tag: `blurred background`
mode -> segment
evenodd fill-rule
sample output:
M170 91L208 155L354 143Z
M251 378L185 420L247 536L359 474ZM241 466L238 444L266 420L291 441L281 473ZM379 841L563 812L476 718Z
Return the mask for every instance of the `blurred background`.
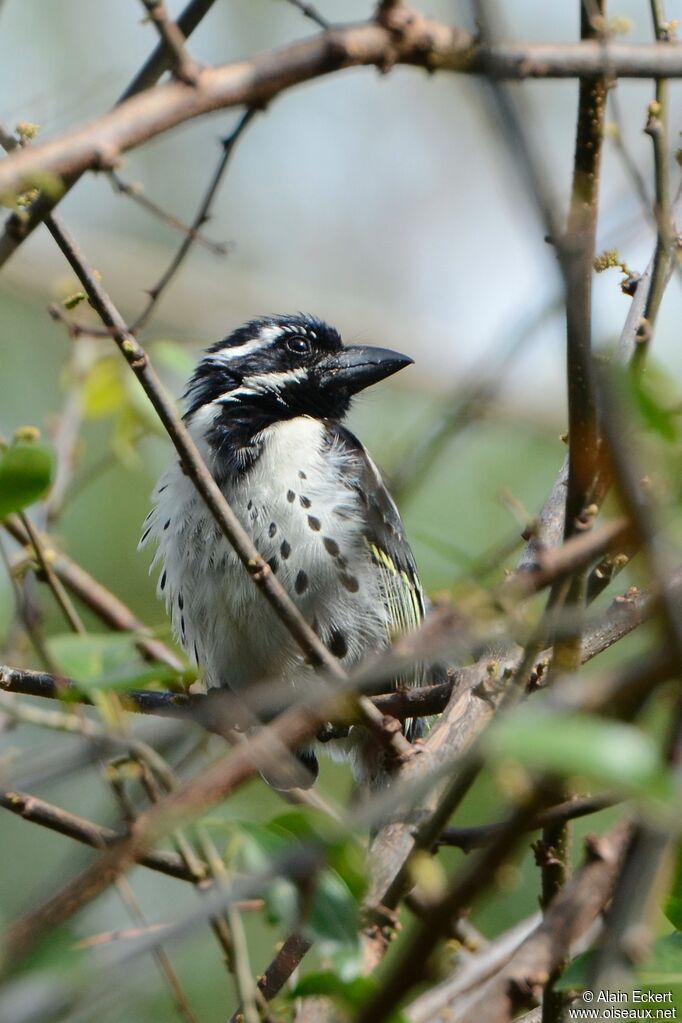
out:
M258 116L240 141L204 234L229 246L224 257L197 245L140 336L177 397L200 348L225 335L246 318L266 312L308 311L335 323L347 341L365 341L403 350L416 366L359 399L350 421L394 483L425 585L430 594L455 593L462 578L537 511L564 456L560 435L565 428L564 332L559 273L530 195L505 142L482 82L467 77L397 68L384 76L371 69L349 71L289 91ZM149 555L135 552L152 485L171 456L119 355L105 338L72 342L46 309L77 291L76 283L46 231L39 228L0 274L0 431L5 437L29 423L52 435L76 379L84 420L75 475L55 531L62 547L163 634L167 623L148 574ZM96 116L112 106L157 41L136 0L103 4L85 0L5 0L0 9L0 121L11 130L19 121L38 123L41 139ZM104 174L86 176L58 208L125 317L136 318L182 236L120 193ZM651 141L642 133L653 86L647 82L619 83L605 155L597 251L615 247L633 271L645 269L656 237L632 181L632 165L651 189ZM238 113L229 111L190 123L126 156L120 176L186 222L192 219ZM204 64L218 64L280 45L317 30L284 0L220 0L192 37L189 50ZM45 892L87 858L61 839L4 816L0 820L4 864L0 913L8 919L40 893L26 891L22 878L43 876ZM562 211L570 190L577 85L569 81L514 85ZM548 41L578 38L578 4L517 0L503 7L498 36ZM225 980L209 935L201 933L181 960L182 977L207 1022L226 1019ZM481 907L476 921L493 933L511 924L532 898L532 868L522 864L517 875L501 877L496 905ZM604 347L615 343L629 306L614 269L595 278L595 341ZM159 1020L173 1017L163 985L148 971L131 977L131 1003L109 1006L107 1019ZM680 285L673 279L659 319L654 356L677 381L682 374ZM102 820L113 813L108 790L90 781L46 786L46 798ZM267 819L282 804L259 782L215 815L218 829L231 818ZM139 897L152 917L162 915L166 901L194 897L181 885L137 871L133 875ZM621 0L614 26L628 41L651 41L649 4L643 0ZM79 916L73 938L114 926L121 912L112 893ZM331 22L366 18L372 6L361 0L320 0L318 8ZM418 8L429 15L473 29L469 4L423 1ZM497 780L488 778L468 805L470 820L489 818L499 794ZM492 401L457 417L463 398L489 377L496 382ZM349 787L345 768L325 764L322 785L338 799ZM0 632L10 631L14 597L7 578L0 573ZM51 737L25 730L6 744L47 743ZM264 964L276 934L262 926L258 947ZM679 126L680 91L673 83L671 126ZM63 628L45 597L48 631ZM434 436L440 437L436 457L423 455ZM88 312L80 305L72 317L88 323ZM682 4L670 1L667 14L680 16ZM181 0L167 0L172 16L182 9ZM515 563L512 554L495 569Z

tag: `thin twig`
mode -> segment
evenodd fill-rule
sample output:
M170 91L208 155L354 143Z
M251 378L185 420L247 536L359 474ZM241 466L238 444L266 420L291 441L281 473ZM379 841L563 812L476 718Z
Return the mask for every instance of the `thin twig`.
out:
M619 801L617 797L599 795L580 798L575 797L551 807L538 814L536 818L529 823L528 830L536 830L579 818L599 812L614 805ZM438 846L453 846L468 852L489 843L504 825L504 821L477 826L465 827L447 827L441 834L437 842Z
M78 842L100 850L121 840L124 836L112 829L92 822L53 805L35 796L23 792L3 789L0 793L0 806L30 822L61 834ZM181 857L176 853L160 850L144 854L137 862L148 868L183 881L196 881L194 874L188 870Z
M169 16L162 0L141 0L148 14L149 19L155 26L167 55L168 65L173 74L181 81L188 85L195 85L198 77L199 67L196 62L188 53L185 46L186 41L182 31L179 27Z
M39 535L27 515L20 513L19 519L29 539L37 561L49 587L52 591L56 600L72 630L77 633L82 634L86 631L82 621L59 578L53 570L49 554L46 550Z
M160 662L179 672L184 671L184 665L177 655L162 642L144 635L148 628L123 602L69 557L55 548L52 540L43 534L39 534L42 545L47 550L51 570L69 592L84 604L102 621L115 630L136 634L136 645L148 660ZM26 546L31 544L30 536L18 517L10 516L1 523L7 531L19 543Z
M208 878L221 875L223 866L222 861L213 843L207 833L202 830L201 835L205 864L199 860L191 844L182 830L177 827L173 833L177 849L192 877L193 882L198 891L202 891ZM239 985L236 973L234 943L232 929L225 913L218 913L210 918L210 925L222 952L224 961L228 970L234 977L238 991ZM147 762L140 761L143 785L152 804L157 803L164 797ZM169 770L162 779L165 792L175 791L177 784L174 773Z
M592 280L598 216L599 188L608 80L603 76L580 79L572 188L566 235L555 240L564 276L566 295L566 373L568 408L568 466L564 523L564 540L570 539L577 531L590 527L597 509L593 502L599 464L598 424L592 364ZM588 569L582 566L564 583L554 584L547 609L551 615L573 611L575 616L574 628L555 640L551 672L576 672L581 664L582 619L586 604ZM570 827L567 821L557 821L544 826L540 841L535 846L536 858L541 871L541 905L546 911L568 880L570 872ZM542 1023L561 1023L565 997L554 988L566 962L556 962L544 985ZM606 12L606 0L595 0L593 11L580 0L581 40L600 40Z
M321 28L326 30L331 27L330 22L320 14L318 10L311 4L302 0L286 0L289 4L297 9L305 17L311 20Z
M682 623L680 619L678 602L674 596L668 555L649 496L643 492L631 445L627 443L630 431L616 389L603 373L600 379L602 436L615 488L635 528L647 566L653 578L657 595L657 606L665 630L670 657L678 678L682 667ZM634 964L630 947L633 931L641 926L648 906L649 896L659 874L664 854L670 841L670 834L655 824L640 822L634 830L616 886L605 936L591 967L590 979L598 990L611 985L627 985Z
M541 991L545 978L553 972L573 942L586 932L608 901L623 853L629 838L629 822L620 822L603 837L592 836L586 842L585 864L554 900L538 927L526 938L505 967L488 983L461 1001L447 1001L445 1011L452 1013L453 1018L480 1023L497 1023L511 1019L521 1008L532 1005Z
M238 142L258 111L257 107L251 107L243 114L233 132L222 140L222 152L199 208L191 225L167 268L159 280L149 291L149 301L130 327L130 333L137 333L148 321L159 300L181 266L198 236L198 232L210 218L210 211L229 164L230 158ZM114 323L107 326L113 327Z
M664 77L656 76L655 99L649 106L648 118L645 130L652 140L653 146L655 191L655 217L657 228L657 238L651 282L643 317L637 333L638 344L633 355L633 369L640 370L650 344L669 272L673 234L671 207L668 140L669 102L669 81ZM666 22L660 0L650 0L655 37L663 45L669 45L671 38L669 27Z
M389 1018L391 1013L411 987L424 976L428 961L438 942L447 932L452 920L468 906L488 882L490 877L514 850L527 826L547 799L547 793L541 788L529 795L511 815L493 842L467 861L447 884L444 894L432 905L426 919L417 923L412 932L404 937L383 974L381 987L361 1006L356 1016L356 1023L372 1023Z
M43 222L48 220L51 213L59 201L67 194L80 178L81 174L77 173L62 179L62 186L59 192L42 192L25 212L11 214L4 226L4 230L0 239L0 266L5 263L28 236ZM169 67L169 52L161 40L148 59L118 100L119 105L139 93L151 87ZM177 19L177 26L185 38L189 37L213 6L216 0L190 0Z
M129 198L141 207L164 223L188 236L192 236L196 243L216 255L225 256L229 250L227 244L209 239L191 225L187 224L175 215L165 210L158 204L147 196L140 185L126 181L114 170L110 170L109 178L117 192Z

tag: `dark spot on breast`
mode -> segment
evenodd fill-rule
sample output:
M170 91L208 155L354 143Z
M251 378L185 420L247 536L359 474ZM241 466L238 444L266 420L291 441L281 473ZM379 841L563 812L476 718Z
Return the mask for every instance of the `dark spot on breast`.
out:
M181 592L178 595L178 606L181 611L184 609L184 598Z
M288 559L291 552L291 547L289 543L285 540L283 540L280 547L280 554L284 560Z
M290 489L287 493L287 501L292 504L295 499L295 493L291 490Z
M277 527L276 523L272 522L269 524L268 534L270 538L274 537L277 531Z
M151 524L150 526L146 528L142 535L140 542L140 543L144 543L145 541L148 537L151 531L152 527Z
M160 590L163 592L165 588L167 576L166 574L166 570L164 568L160 581Z
M157 493L160 494L164 492L167 488L168 484L164 484L158 488Z
M186 634L184 615L182 615L181 618L181 629L183 640L185 639L185 632Z
M251 510L253 506L253 501L250 499L247 504L247 510Z
M278 569L279 563L277 556L273 555L267 562L273 574L276 574Z
M299 478L303 480L307 479L307 476L305 472L299 469L298 474Z
M302 570L300 570L297 575L295 582L295 590L298 595L304 593L308 586L308 582L309 582L307 574Z
M313 516L308 515L308 524L310 528L314 531L319 531L321 527L321 523L319 519Z
M343 556L339 555L337 559L337 564L340 569L345 569L347 566L347 559Z
M343 572L340 576L340 583L350 592L357 592L359 588L359 582L356 577Z
M165 523L163 527L164 531L168 529L170 525L171 521L171 519L168 519Z
M325 549L330 555L334 557L338 556L339 552L339 546L337 542L331 538L325 537L323 540L323 542Z
M198 666L199 661L199 657L196 639L193 643L193 647L195 660Z
M364 490L358 487L357 492L358 496L361 502L364 506L368 507L369 504L367 495Z
M302 507L307 509L311 507L311 500L305 496L301 496L299 499Z
M338 658L341 659L346 656L348 650L347 643L345 636L340 630L336 629L331 634L328 646L331 653Z

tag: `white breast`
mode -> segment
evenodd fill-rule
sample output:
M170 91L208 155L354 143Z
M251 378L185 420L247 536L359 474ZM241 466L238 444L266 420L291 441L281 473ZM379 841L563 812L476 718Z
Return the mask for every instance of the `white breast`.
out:
M348 665L386 640L387 625L377 577L363 539L361 510L356 494L339 482L338 473L343 455L339 449L323 450L324 428L321 422L302 416L270 427L262 433L263 451L253 467L236 482L225 485L226 498L262 554L308 620ZM298 650L216 526L191 483L176 463L162 478L154 496L154 505L141 544L154 538L159 546L153 564L161 566L158 591L165 598L176 635L190 657L202 667L208 685L229 685L233 690L266 678L282 678L298 686L312 676ZM192 422L195 438L200 444L207 423ZM202 452L212 470L210 450L202 443Z

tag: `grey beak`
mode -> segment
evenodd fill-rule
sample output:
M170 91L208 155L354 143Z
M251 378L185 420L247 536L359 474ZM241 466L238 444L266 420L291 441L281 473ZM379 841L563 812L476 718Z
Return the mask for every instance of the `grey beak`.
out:
M384 379L414 362L410 357L391 350L369 346L348 346L327 356L318 364L318 370L322 371L329 387L343 389L352 395L375 383Z

